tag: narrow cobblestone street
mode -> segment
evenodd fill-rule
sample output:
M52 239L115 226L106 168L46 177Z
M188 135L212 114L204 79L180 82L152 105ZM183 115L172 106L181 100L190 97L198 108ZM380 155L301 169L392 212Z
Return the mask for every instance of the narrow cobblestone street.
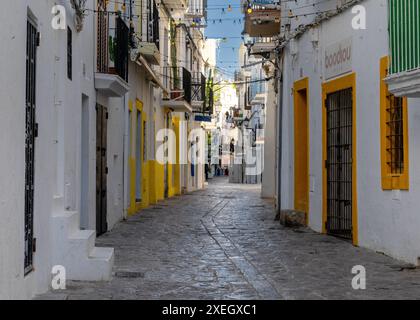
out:
M350 243L304 229L296 230L283 228L274 218L273 204L261 198L258 186L228 184L226 178L212 180L207 189L168 200L146 210L120 224L112 231L98 239L99 246L115 247L116 254L113 281L98 283L76 282L67 283L67 291L45 295L38 298L73 299L367 299L384 299L420 298L420 272L414 269L405 268L404 264L380 254L365 249L353 247ZM351 270L354 265L365 265L367 273L367 290L352 290L351 281L352 277Z

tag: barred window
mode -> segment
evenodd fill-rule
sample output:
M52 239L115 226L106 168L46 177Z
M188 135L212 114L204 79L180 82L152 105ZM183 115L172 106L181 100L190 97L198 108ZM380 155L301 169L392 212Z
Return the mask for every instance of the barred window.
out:
M72 36L72 31L69 26L67 30L67 75L69 80L72 80L72 71L73 65L72 61L73 57L72 58L73 53L72 52L73 50L72 45L73 47L72 41L73 43Z
M386 125L387 129L386 138L387 163L388 169L391 174L400 174L404 173L404 133L403 126L404 128L403 113L403 98L393 96L392 94L388 94L387 98L386 119Z
M381 162L382 184L383 190L407 190L409 187L409 177L408 173L409 169L408 154L408 127L407 104L407 98L403 97L397 97L390 93L388 86L385 80L388 74L388 57L383 57L380 64L381 68L380 76L381 80L380 85L380 115L381 137Z

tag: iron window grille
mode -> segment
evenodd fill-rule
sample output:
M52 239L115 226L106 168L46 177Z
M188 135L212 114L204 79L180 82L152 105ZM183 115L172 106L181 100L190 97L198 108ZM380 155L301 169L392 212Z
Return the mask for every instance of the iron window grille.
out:
M390 174L404 174L404 139L403 106L403 98L388 94L387 96L386 119L386 150L387 164Z
M25 186L24 223L24 274L26 275L33 271L33 255L35 247L34 230L34 194L35 172L35 139L37 136L37 126L35 117L36 95L36 70L37 48L39 40L39 36L35 24L28 16L27 25L27 36L26 59L26 104L25 109L26 113L25 122L26 131L25 140Z
M72 39L72 31L69 26L67 30L67 76L69 80L72 80Z

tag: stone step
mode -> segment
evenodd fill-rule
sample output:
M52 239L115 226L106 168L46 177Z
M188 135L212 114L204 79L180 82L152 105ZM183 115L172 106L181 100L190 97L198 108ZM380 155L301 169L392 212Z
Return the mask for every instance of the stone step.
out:
M76 264L72 264L70 268L68 268L67 277L69 280L90 281L109 281L112 276L112 269L114 262L114 248L109 248L95 247L86 258L81 260Z
M55 228L65 235L68 236L80 229L79 228L80 222L80 217L78 212L74 211L64 211L61 213L53 215L53 219L54 227Z
M69 241L69 245L72 247L73 251L79 252L82 256L83 257L88 257L95 247L96 236L96 232L92 230L77 230L70 235L68 239Z

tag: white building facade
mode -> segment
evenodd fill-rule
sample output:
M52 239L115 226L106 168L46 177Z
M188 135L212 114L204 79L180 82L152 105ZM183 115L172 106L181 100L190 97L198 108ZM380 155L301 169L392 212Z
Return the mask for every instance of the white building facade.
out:
M314 5L309 7L306 1L288 2L283 4L282 12L290 12L290 19L282 19L282 35L284 39L283 61L282 132L281 209L292 209L305 212L308 226L317 231L349 239L356 245L369 248L417 265L420 249L418 202L419 194L417 159L419 155L416 146L420 135L416 119L419 115L419 103L417 99L398 98L389 92L385 80L388 74L389 39L388 34L388 0L367 0L363 1L312 1ZM367 28L355 27L354 18L366 11ZM355 5L363 5L358 10L352 11Z
M54 30L51 24L53 19L52 10L57 3L52 1L37 2L23 1L7 1L1 15L2 21L10 27L1 30L5 43L2 52L2 70L1 76L2 126L2 185L1 216L4 221L1 225L0 264L0 298L29 298L38 293L47 291L51 283L52 268L58 264L66 268L67 279L84 280L105 280L110 278L113 261L113 249L95 247L96 232L94 215L96 198L95 181L95 105L96 99L94 81L93 51L94 35L91 28L95 25L92 14L85 17L83 31L74 24L76 11L66 0L59 4L65 7L67 22L63 30ZM93 213L93 218L87 216L81 219L81 212Z
M195 83L192 75L204 73L204 63L201 54L203 44L198 40L203 28L191 28L199 20L184 19L188 5L182 1L163 2L147 1L110 2L101 0L75 1L19 1L5 1L0 18L6 27L0 30L4 48L0 53L2 59L0 80L1 122L2 135L0 215L3 221L0 225L0 299L29 299L50 289L53 276L65 270L66 280L105 281L111 279L114 256L114 249L95 247L96 237L108 232L121 220L160 200L204 187L204 162L194 162L205 149L204 131L194 135L193 129L201 128L201 122L195 120L192 107L203 108L205 96L194 96L192 87L206 84L204 75ZM155 153L163 141L158 139L159 129L171 129L177 136L172 148L176 151L176 162L167 165L158 163ZM184 67L186 73L179 73L183 87L171 86L169 71ZM148 13L148 23L138 18L140 9ZM195 151L188 159L188 139ZM197 10L195 19L204 18L204 11ZM187 159L186 165L180 163L180 159ZM194 5L204 5L202 0Z

